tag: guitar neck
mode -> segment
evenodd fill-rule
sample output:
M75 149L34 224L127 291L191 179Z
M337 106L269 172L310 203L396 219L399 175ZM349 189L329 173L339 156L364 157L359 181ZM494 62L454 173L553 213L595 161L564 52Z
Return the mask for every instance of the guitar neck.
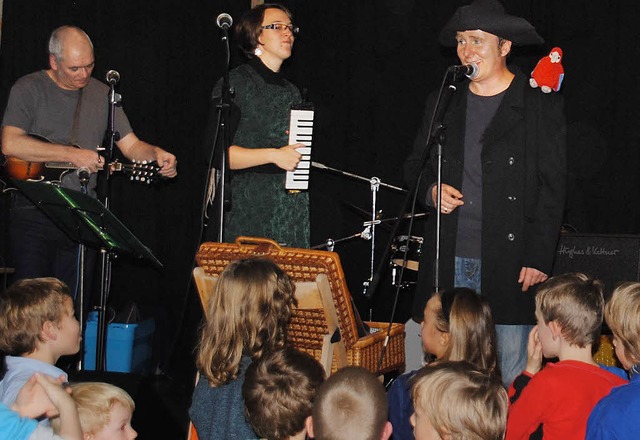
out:
M49 162L45 162L45 164L44 164L46 168L55 169L66 169L73 170L79 168L70 162L55 162L51 161Z

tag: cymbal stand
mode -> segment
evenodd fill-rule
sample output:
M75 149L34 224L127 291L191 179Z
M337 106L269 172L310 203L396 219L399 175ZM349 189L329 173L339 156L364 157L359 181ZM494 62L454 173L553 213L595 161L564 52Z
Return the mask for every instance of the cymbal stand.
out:
M373 279L375 271L375 235L376 227L379 223L380 213L377 212L377 192L381 186L401 192L406 192L404 189L382 182L379 177L374 177L368 178L352 173L330 167L318 162L312 162L311 165L316 168L327 170L349 177L360 180L369 182L371 194L371 221L365 224L365 228L360 235L363 239L370 239L371 243L370 266L370 275L368 279L363 282L363 293L366 297L370 284Z

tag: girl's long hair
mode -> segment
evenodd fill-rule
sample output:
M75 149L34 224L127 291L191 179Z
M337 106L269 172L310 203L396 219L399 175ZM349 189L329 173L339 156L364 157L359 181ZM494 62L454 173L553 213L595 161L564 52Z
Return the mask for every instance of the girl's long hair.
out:
M287 275L273 262L264 258L242 259L231 263L222 272L208 303L207 320L201 330L196 364L200 372L209 380L209 384L214 387L225 384L237 378L243 353L255 360L259 359L268 352L284 347L286 340L286 329L290 319L292 308L296 303L294 295L295 287Z
M495 328L488 301L471 289L465 288L455 288L450 290L438 293L441 300L441 307L436 310L436 325L440 331L448 332L450 334L449 343L443 359L453 361L465 360L480 368L488 370L495 374L500 375L497 359L497 349ZM449 316L444 316L447 311Z

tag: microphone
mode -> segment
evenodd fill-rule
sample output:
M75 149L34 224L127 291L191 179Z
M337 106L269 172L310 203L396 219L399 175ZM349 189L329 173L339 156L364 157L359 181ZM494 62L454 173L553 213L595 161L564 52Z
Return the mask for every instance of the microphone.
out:
M465 65L457 65L449 67L449 71L454 73L455 77L459 77L462 75L466 76L467 78L471 79L475 78L478 74L478 66L474 63L470 63Z
M216 22L218 27L223 30L227 30L232 26L233 22L233 20L231 16L227 13L222 13L217 17Z
M120 75L118 71L114 70L109 70L106 75L106 80L108 84L113 85L117 84L118 83L120 79Z
M90 171L89 169L85 167L81 167L76 170L76 173L78 177L81 184L81 185L85 185L89 182L90 176Z

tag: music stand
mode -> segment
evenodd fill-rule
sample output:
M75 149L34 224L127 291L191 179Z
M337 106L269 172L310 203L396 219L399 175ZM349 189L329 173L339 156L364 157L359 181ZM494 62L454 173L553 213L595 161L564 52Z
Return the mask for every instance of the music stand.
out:
M119 253L124 253L149 260L161 269L162 264L145 245L140 242L131 231L97 199L77 191L44 182L34 182L11 179L13 183L19 190L51 219L71 240L100 250L102 256L100 300L98 312L98 327L96 345L96 371L104 371L105 366L106 330L105 314L110 278L110 256ZM81 325L83 320L81 316Z

